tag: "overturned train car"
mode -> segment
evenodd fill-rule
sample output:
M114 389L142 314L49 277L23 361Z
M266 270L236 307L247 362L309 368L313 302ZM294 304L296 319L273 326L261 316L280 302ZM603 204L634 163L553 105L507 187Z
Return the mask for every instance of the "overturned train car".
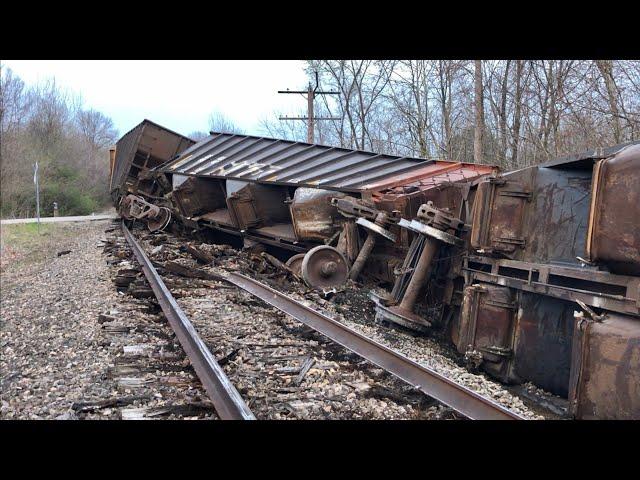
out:
M159 197L165 186L157 184L157 178L149 173L155 168L169 161L196 142L188 138L146 119L121 137L115 148L110 150L111 158L110 194L115 202L127 194L140 194L149 197Z
M173 190L168 194L182 223L195 228L211 228L241 237L245 240L269 244L295 253L307 252L315 247L331 247L341 254L342 258L328 248L318 248L316 256L310 258L301 272L314 286L328 285L345 278L367 240L369 222L379 239L367 255L367 268L361 273L381 282L394 283L394 271L400 266L410 243L410 233L396 224L399 217L411 218L421 205L429 201L449 207L457 216L469 209L470 185L484 176L494 173L497 169L488 166L384 155L333 147L242 135L213 134L185 151L175 159L156 169L156 174L172 184ZM324 265L326 256L338 261L340 268L323 280L311 280ZM376 219L381 212L389 217L384 220L379 219L376 226Z
M112 177L112 195L123 217L144 220L151 230L165 228L172 217L187 228L232 235L247 246L256 242L274 247L289 260L286 264L312 288L329 289L351 279L376 281L376 318L421 332L443 331L472 368L479 368L506 383L528 382L569 399L571 413L577 418L640 418L640 234L638 224L640 213L640 145L632 144L587 153L504 174L491 166L403 157L259 137L214 133L197 143L146 120L118 142Z
M636 142L553 161L484 180L479 185L474 206L469 251L463 266L465 283L461 313L452 329L452 339L460 352L476 358L486 370L506 382L530 381L547 390L569 398L571 411L577 418L640 418L640 143Z

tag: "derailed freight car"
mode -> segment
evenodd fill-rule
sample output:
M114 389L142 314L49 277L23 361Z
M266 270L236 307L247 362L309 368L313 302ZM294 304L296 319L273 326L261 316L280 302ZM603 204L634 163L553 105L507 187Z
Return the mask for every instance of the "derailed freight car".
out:
M183 152L179 157L157 168L156 173L172 182L173 190L169 195L182 222L195 228L211 228L296 252L306 252L317 246L328 247L316 250L302 269L303 277L313 278L329 257L342 266L354 264L365 241L367 227L356 227L367 222L375 224L375 219L381 212L389 216L377 228L387 232L370 252L365 273L379 281L391 283L395 280L394 269L398 268L410 243L410 234L396 224L399 218L413 216L421 204L431 200L451 209L458 216L469 209L470 186L473 181L497 171L495 167L379 154L334 147L243 135L214 134ZM346 280L349 269L341 268L324 282Z
M470 250L464 264L465 284L462 313L453 329L452 338L459 351L481 363L487 371L507 382L531 381L545 389L569 398L571 411L579 418L640 418L640 208L640 145L636 142L546 163L485 180L479 186L474 207Z
M232 234L246 242L261 242L290 252L289 264L312 287L325 288L365 276L388 288L388 294L374 297L378 318L420 331L443 329L470 365L511 384L528 381L570 399L571 411L578 418L640 418L639 366L640 290L638 239L640 153L638 145L617 146L501 175L491 166L400 157L259 137L213 133L208 138L183 150L145 175L157 189L151 196L139 190L136 199L119 203L124 216L144 218L154 205L167 207L184 226ZM162 228L161 222L146 217L150 228Z
M152 230L166 227L171 220L170 203L163 198L163 194L171 189L170 185L161 183L165 179L151 173L153 169L170 160L196 142L192 140L146 119L120 138L115 149L110 149L110 194L119 212L124 218L145 220Z

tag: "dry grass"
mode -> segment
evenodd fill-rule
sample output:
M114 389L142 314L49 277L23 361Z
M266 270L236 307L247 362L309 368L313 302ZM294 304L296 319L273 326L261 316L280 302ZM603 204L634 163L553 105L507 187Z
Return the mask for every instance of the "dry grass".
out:
M72 224L58 223L41 223L39 229L36 223L23 224L3 225L0 229L0 273L16 272L26 266L40 263L56 256L57 252L64 249L65 243L77 233L77 227Z

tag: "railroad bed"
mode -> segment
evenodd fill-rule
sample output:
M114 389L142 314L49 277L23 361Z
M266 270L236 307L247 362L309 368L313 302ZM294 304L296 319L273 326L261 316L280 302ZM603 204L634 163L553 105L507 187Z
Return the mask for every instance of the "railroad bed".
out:
M453 419L465 417L396 377L252 295L220 279L220 275L243 273L330 317L380 345L388 347L410 358L419 364L489 399L522 418L544 418L538 409L532 409L503 386L482 375L473 374L457 364L453 353L431 338L414 336L404 331L374 323L370 303L366 298L367 290L350 284L327 300L276 267L277 262L257 251L237 251L226 245L214 245L187 240L168 233L154 234L136 229L133 233L202 340L246 404L246 408L258 419ZM153 295L118 228L105 249L118 260L113 260L115 279L122 289L135 296L149 298ZM144 406L123 416L148 417ZM206 411L206 402L201 402L200 417L216 418ZM194 374L190 367L183 373L193 382Z

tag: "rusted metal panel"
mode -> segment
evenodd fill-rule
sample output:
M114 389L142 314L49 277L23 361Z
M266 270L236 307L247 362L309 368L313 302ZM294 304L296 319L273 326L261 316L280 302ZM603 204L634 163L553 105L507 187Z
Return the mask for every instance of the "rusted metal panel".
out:
M296 189L293 200L290 206L292 220L297 240L322 241L331 237L336 231L339 226L342 219L335 207L331 203L331 199L336 197L345 196L339 192L300 187Z
M502 255L513 256L517 250L524 248L526 242L523 233L526 202L530 201L531 193L522 181L507 180L503 178L493 178L479 184L475 206L477 205L473 218L472 243L473 247L486 253L494 253Z
M573 313L577 306L574 302L569 302L521 291L519 295L513 352L513 372L515 377L525 381L530 381L542 388L555 394L567 397L571 364L571 353L574 322Z
M612 157L599 161L594 170L591 210L589 219L588 254L591 260L606 265L615 273L640 275L640 145L634 145L625 148Z
M141 136L144 122L142 122L119 139L116 145L114 167L112 171L110 185L110 192L119 189L125 192L124 184L130 173L131 167L137 148L137 144ZM137 171L130 175L134 178L130 181L135 181L137 176Z
M626 314L640 315L640 277L617 275L591 267L566 266L542 263L523 262L505 259L497 259L485 256L470 255L466 259L463 269L472 273L474 279L506 286L513 288L573 302L579 300L592 307L601 308Z
M535 262L581 263L576 257L586 257L585 245L590 198L591 170L583 170L579 169L565 170L546 168L537 168L529 217L526 220L525 234L527 239L527 244L521 260Z
M145 173L166 162L196 142L146 119L120 138L116 145L115 162L111 178L110 189L115 200L119 194L130 193L138 193L153 194L155 185L153 180L143 178Z
M508 288L484 283L479 283L465 287L457 338L457 348L460 353L468 355L475 355L482 359L482 365L484 370L505 382L513 380L510 370L513 352L512 348L514 328L514 321L517 308L514 291Z
M176 205L183 216L190 217L207 213L226 207L225 191L219 181L212 181L205 179L190 177L173 190L172 195Z
M110 174L110 178L109 180L111 185L112 180L115 166L116 152L115 146L109 149L109 154Z
M568 393L574 323L573 313L577 306L576 302L570 302L494 284L474 283L465 287L460 317L453 325L451 337L460 353L464 353L470 363L478 365L489 374L505 382L516 383L529 381L550 392L566 397Z
M578 419L640 419L640 323L637 319L617 314L607 314L602 322L597 322L587 318L579 319L573 344L573 360L571 376L570 410Z
M362 186L362 190L378 191L383 193L401 195L410 193L416 189L422 191L429 190L435 187L452 183L468 183L482 176L497 173L498 169L494 166L465 163L457 163L445 161L436 161L430 164L409 173L386 177L380 181Z
M529 262L558 262L578 264L577 257L585 258L585 243L590 196L591 170L532 167L480 182L474 206L471 246L480 253Z
M240 230L269 226L279 223L292 223L289 210L286 204L287 196L286 190L274 186L227 180L226 184L227 194L227 204L235 224Z

